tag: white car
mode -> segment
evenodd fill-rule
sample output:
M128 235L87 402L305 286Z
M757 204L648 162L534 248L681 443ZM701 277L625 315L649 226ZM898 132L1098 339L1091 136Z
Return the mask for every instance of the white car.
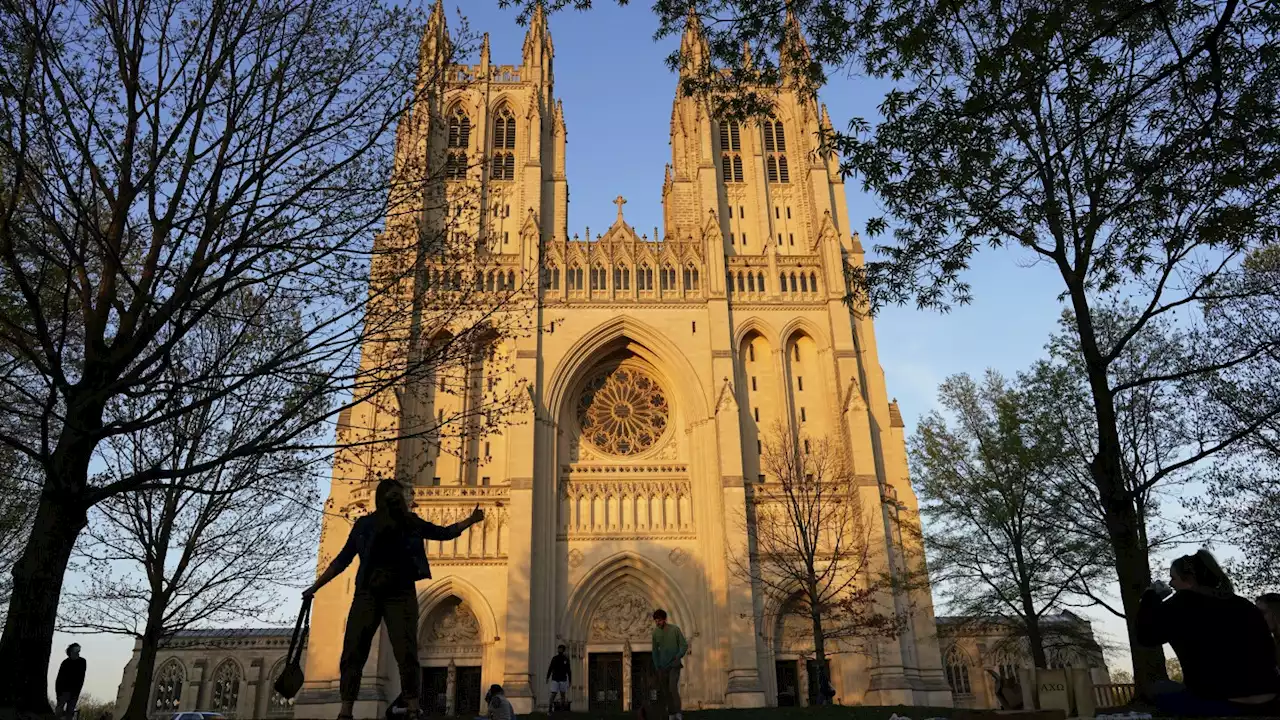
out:
M226 716L219 713L211 712L181 712L179 713L174 713L169 720L227 720Z

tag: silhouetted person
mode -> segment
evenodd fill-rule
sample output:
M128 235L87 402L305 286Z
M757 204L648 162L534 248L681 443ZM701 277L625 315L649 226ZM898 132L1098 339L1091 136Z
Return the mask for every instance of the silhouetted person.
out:
M1262 612L1276 646L1277 659L1280 663L1280 594L1274 593L1267 593L1258 597L1255 604Z
M1142 597L1135 627L1137 641L1150 647L1170 643L1181 664L1185 686L1172 683L1152 690L1159 711L1177 716L1220 717L1277 713L1280 688L1280 672L1277 668L1275 648L1261 611L1251 602L1234 594L1231 583L1208 550L1175 559L1170 569L1170 587L1161 585L1148 590Z
M569 692L571 681L571 668L565 645L559 645L557 653L550 662L547 673L547 679L550 685L551 701L549 712L554 712L557 707L557 701L567 706L569 701Z
M668 622L666 610L656 609L653 614L655 625L652 635L651 657L656 674L660 702L667 708L668 720L683 720L679 684L683 658L688 650L687 640L678 626Z
M57 705L55 709L55 714L61 717L69 719L74 716L85 678L87 665L86 660L80 656L80 644L74 643L66 648L67 658L62 661L55 682L55 690Z
M424 546L426 540L442 541L457 538L469 527L483 520L485 514L477 506L468 518L452 525L441 527L420 518L409 509L402 484L393 479L380 481L375 492L375 511L357 520L343 548L313 586L302 592L307 598L343 572L358 554L360 561L339 664L340 674L339 692L341 701L340 720L351 718L361 681L362 672L380 624L385 623L400 676L403 697L411 719L421 715L419 700L421 681L417 642L418 609L415 582L432 577Z

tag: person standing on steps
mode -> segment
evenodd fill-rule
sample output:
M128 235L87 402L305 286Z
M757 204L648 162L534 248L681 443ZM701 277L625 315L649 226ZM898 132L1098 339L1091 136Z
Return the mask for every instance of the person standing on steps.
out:
M668 622L667 613L662 609L656 609L653 614L655 625L652 635L651 657L656 674L660 702L667 708L668 720L683 720L679 688L679 684L683 657L687 654L688 646L687 640L678 626Z
M566 645L558 645L558 652L551 661L547 673L547 679L550 685L551 696L550 701L549 714L555 711L558 707L558 703L562 704L564 709L568 710L569 698L569 691L571 680L571 668Z
M484 512L477 506L467 519L442 528L419 517L408 507L403 484L393 479L385 479L378 484L375 493L375 512L356 520L344 547L312 586L302 592L307 599L345 570L357 555L360 561L339 664L341 709L338 720L351 720L361 681L362 672L380 624L385 623L400 676L402 692L409 720L421 717L419 698L421 682L417 642L418 610L415 582L432 577L424 546L426 540L444 541L458 538L466 529L484 520Z
M78 643L73 643L66 648L67 658L62 661L55 682L55 690L57 706L55 712L56 716L69 720L74 716L85 678L87 665L86 660L79 655L81 647Z

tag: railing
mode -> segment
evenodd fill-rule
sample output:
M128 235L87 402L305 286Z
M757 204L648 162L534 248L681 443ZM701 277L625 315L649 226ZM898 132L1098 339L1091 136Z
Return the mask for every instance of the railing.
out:
M1094 685L1095 707L1100 708L1109 708L1127 705L1134 699L1136 692L1135 685L1131 683L1115 683Z

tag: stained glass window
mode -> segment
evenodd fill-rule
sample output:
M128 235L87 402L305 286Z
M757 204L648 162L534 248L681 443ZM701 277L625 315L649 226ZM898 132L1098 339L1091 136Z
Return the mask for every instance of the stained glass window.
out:
M241 673L238 665L232 661L228 660L222 663L215 672L212 687L212 710L225 715L230 715L236 712L241 679Z
M171 659L162 666L156 674L152 714L165 716L178 711L185 678L185 671L182 665L175 659Z
M669 409L666 393L656 380L641 369L625 366L600 371L588 381L578 402L577 415L585 440L594 447L606 453L623 456L635 455L653 447L667 428Z

